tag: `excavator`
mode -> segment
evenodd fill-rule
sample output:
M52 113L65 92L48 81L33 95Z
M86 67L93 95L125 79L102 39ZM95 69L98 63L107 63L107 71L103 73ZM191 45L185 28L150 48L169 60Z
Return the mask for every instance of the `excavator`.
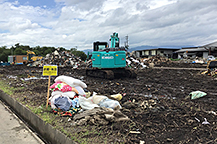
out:
M137 75L135 71L126 67L126 51L125 47L119 47L119 40L118 33L114 32L110 39L111 43L111 44L110 48L107 42L101 42L97 41L93 43L93 51L91 55L92 65L92 67L86 69L86 75L89 76L101 78L112 79L122 77L135 78Z
M29 50L25 51L27 52L27 60L29 61L33 61L40 60L44 57L40 56L37 56L36 57L35 52Z
M28 59L27 64L28 64L33 62L37 60L40 60L44 57L40 56L36 56L35 53L35 52L29 50L25 51L27 52L27 61Z

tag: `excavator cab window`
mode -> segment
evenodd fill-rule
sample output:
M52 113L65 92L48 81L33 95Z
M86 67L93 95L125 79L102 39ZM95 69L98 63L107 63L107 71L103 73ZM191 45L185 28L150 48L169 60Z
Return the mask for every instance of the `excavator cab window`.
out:
M107 47L104 45L98 45L99 49L99 50L103 50Z
M101 50L99 51L106 49L104 48L108 48L108 43L106 42L100 42L98 41L93 43L93 49L94 47L93 51L98 51Z

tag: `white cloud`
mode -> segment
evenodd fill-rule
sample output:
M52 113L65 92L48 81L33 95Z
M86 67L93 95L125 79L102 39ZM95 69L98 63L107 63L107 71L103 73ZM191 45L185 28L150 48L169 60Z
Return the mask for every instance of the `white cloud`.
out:
M216 15L217 11L217 0L197 0L193 1L185 0L99 0L55 0L57 4L56 8L52 9L45 7L22 6L18 2L11 3L0 0L0 35L1 39L0 46L6 45L9 46L18 43L33 46L50 46L70 48L77 46L80 50L92 47L92 43L97 40L102 41L108 41L112 32L118 32L121 40L121 45L124 45L125 36L128 35L130 47L144 45L167 46L201 45L215 41L217 38L217 26L216 28L217 19Z

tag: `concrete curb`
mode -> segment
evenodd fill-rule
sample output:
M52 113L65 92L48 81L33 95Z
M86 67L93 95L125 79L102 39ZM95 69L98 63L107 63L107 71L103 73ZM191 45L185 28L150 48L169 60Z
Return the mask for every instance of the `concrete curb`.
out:
M35 114L31 112L28 108L18 102L13 98L6 94L1 90L0 91L0 99L5 102L27 122L30 126L34 128L34 130L42 136L48 143L55 144L77 144L61 132L60 131L55 129L49 124L45 122L39 117Z

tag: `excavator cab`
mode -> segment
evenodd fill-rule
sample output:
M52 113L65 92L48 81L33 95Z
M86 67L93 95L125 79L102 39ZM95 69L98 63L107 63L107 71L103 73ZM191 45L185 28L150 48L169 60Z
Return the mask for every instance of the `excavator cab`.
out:
M102 42L96 41L98 42L94 42L93 45L93 51L102 51L107 48L108 48L108 43L106 42Z

